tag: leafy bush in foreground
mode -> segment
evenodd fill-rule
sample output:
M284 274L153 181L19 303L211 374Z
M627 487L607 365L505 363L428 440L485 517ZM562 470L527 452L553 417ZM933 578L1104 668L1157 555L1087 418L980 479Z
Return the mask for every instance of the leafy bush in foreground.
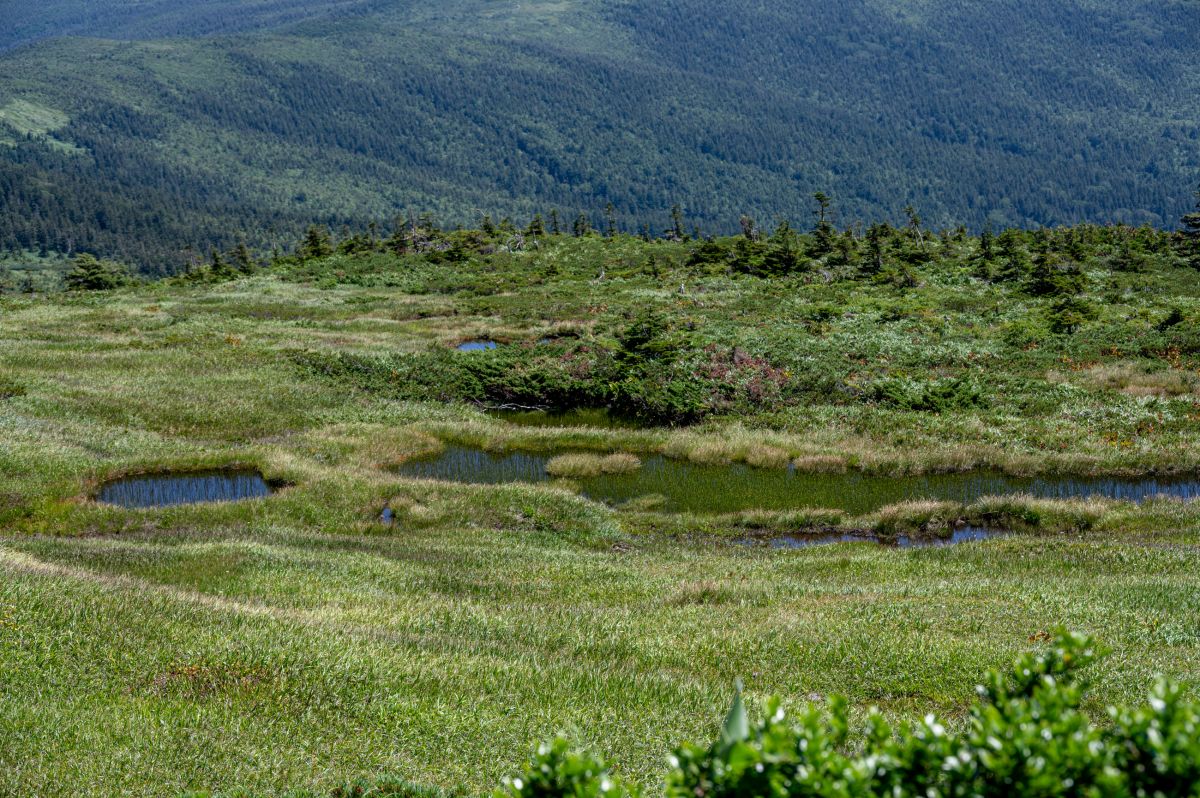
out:
M894 728L872 711L861 744L852 745L848 705L844 699L832 698L827 709L812 705L790 716L775 699L768 704L765 719L751 725L738 695L717 741L709 746L683 745L675 752L666 785L666 798L871 798L1001 796L1200 796L1200 706L1183 700L1178 688L1163 681L1155 686L1146 705L1136 709L1110 708L1110 726L1098 727L1079 709L1085 686L1078 678L1078 671L1096 658L1092 639L1062 632L1045 651L1022 655L1007 674L991 673L981 688L965 729L953 734L933 716ZM561 739L544 747L519 777L509 780L494 798L593 798L636 794L636 789L621 782L601 759L574 751Z

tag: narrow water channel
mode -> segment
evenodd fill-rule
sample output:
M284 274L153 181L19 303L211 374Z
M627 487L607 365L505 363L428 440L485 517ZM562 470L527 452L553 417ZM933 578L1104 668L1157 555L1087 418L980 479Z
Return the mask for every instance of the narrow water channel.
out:
M704 465L652 455L643 459L641 468L631 473L601 475L574 480L583 495L618 507L636 499L665 512L722 513L753 509L778 510L821 507L862 515L889 504L912 499L940 499L966 503L983 496L1027 494L1043 498L1105 497L1139 502L1160 494L1187 499L1200 497L1200 479L1190 478L1014 477L995 472L981 472L895 477L857 473L817 474L787 469L764 469L741 465ZM547 481L546 463L559 452L542 453L518 452L495 454L469 447L449 446L436 456L405 462L396 469L406 476L479 484Z

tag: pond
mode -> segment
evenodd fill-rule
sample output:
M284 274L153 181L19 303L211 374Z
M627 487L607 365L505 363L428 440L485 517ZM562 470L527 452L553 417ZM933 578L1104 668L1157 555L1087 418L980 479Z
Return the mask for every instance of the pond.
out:
M604 429L644 429L653 426L638 420L619 416L604 408L582 408L559 410L497 408L486 410L488 415L514 425L528 427L580 427Z
M467 352L493 350L497 348L498 344L496 341L488 340L476 340L474 341L469 341L459 344L456 348L458 351Z
M741 465L704 465L652 455L643 458L641 468L629 473L608 473L574 480L583 495L617 507L637 499L645 508L669 512L722 513L752 509L779 510L803 508L837 508L856 515L870 512L880 507L911 499L933 499L968 503L982 496L1024 494L1045 498L1101 497L1139 501L1161 494L1187 499L1200 497L1200 479L1192 478L1013 477L996 472L980 472L894 477L858 473L830 474L800 472L794 469L764 469ZM402 463L396 471L407 476L480 484L547 481L546 464L558 453L513 452L495 454L469 447L449 446L436 456Z
M792 535L766 537L744 538L736 541L741 544L767 546L777 549L796 549L847 542L866 542L889 545L900 548L935 548L982 540L1011 534L1001 530L969 525L953 529L950 534L942 537L900 535L893 540L885 540L873 535L848 533L840 534Z
M102 485L96 495L96 501L128 508L147 508L196 503L226 502L268 496L273 490L260 473L247 470L215 470L198 472L181 472L135 475L116 479Z

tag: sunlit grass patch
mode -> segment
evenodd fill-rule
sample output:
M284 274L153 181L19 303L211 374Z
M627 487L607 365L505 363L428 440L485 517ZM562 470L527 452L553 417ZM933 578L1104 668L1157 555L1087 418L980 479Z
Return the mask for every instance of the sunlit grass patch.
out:
M546 472L552 476L560 478L578 478L598 476L604 474L626 474L636 472L641 466L641 462L637 456L627 453L617 453L606 455L583 453L557 455L546 464Z

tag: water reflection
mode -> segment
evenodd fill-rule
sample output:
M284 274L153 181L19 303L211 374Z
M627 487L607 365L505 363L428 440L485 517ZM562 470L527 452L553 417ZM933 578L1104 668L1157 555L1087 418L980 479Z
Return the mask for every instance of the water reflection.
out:
M130 508L148 508L183 504L233 501L269 495L273 491L260 473L241 470L137 475L117 479L102 485L95 498L99 502Z
M767 545L776 549L799 549L838 543L865 542L895 546L901 548L933 548L983 540L1009 534L1008 532L976 526L964 526L956 528L948 535L940 537L902 535L893 540L862 533L791 535L763 538L742 538L738 542L745 545Z

